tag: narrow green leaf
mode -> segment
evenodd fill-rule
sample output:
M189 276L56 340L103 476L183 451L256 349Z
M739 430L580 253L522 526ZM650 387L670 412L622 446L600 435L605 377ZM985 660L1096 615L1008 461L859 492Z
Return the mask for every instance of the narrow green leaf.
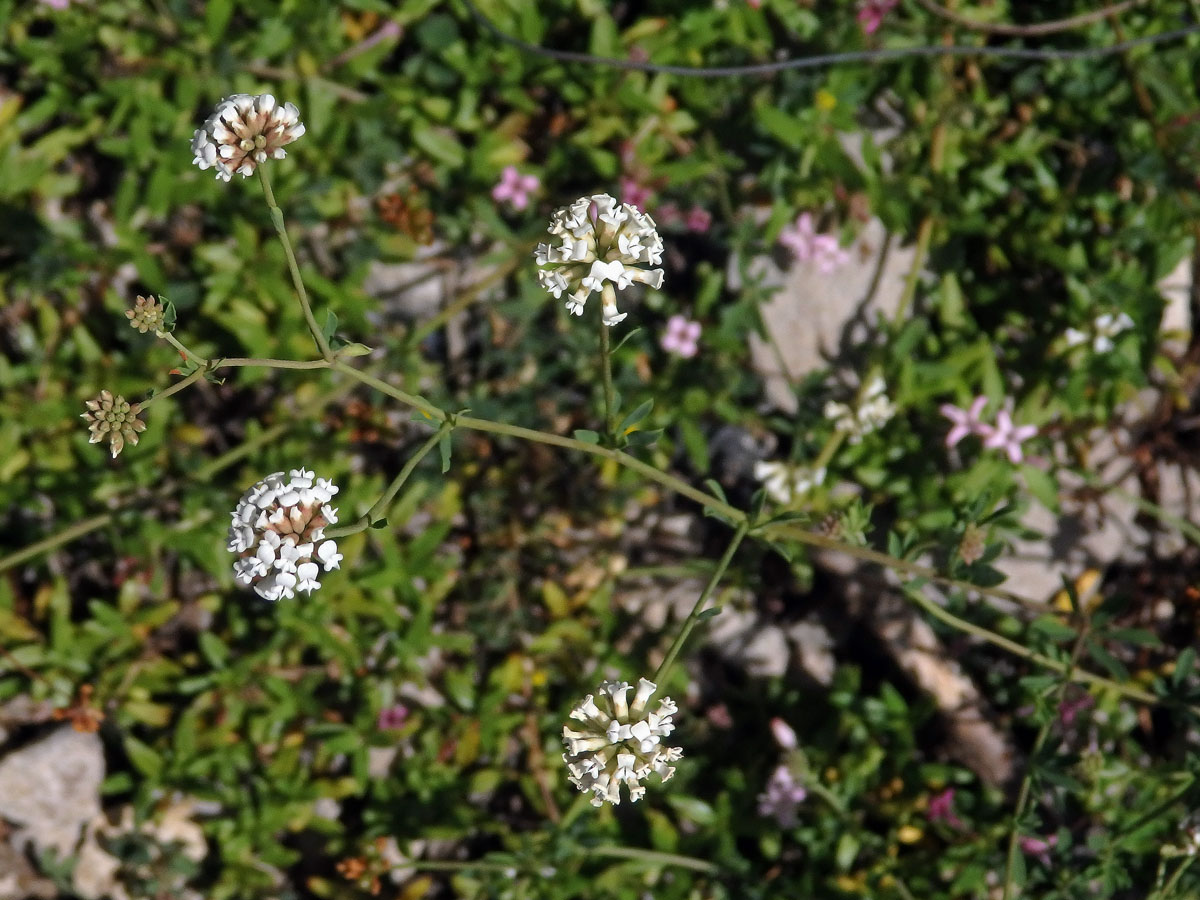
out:
M1171 678L1173 687L1177 688L1181 687L1187 677L1195 666L1196 656L1196 650L1192 647L1188 647L1180 652L1175 662L1175 666Z
M641 404L624 419L621 423L618 430L621 433L628 433L628 431L640 422L652 411L654 403L653 399L649 399Z
M577 429L572 433L575 439L588 444L600 444L600 435L594 431L586 429Z
M328 341L332 339L338 327L338 318L331 308L326 311L325 323L322 328L322 335Z
M610 351L610 356L614 354L628 341L642 330L642 326L637 326L626 333L622 338Z
M449 471L450 465L452 444L451 443L451 435L448 431L443 433L438 443L441 460L441 470L443 474Z
M715 479L710 478L703 481L708 490L723 503L728 503L727 499L722 487Z

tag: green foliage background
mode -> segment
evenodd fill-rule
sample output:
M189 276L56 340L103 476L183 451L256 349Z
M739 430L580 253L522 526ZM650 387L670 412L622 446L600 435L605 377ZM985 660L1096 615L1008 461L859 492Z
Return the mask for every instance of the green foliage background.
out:
M1010 825L1013 796L944 761L933 703L863 653L841 655L832 690L800 679L681 669L664 689L680 700L680 774L635 806L593 811L573 795L558 758L564 713L608 671L634 681L668 641L616 605L621 565L704 571L704 564L624 537L648 517L698 510L615 469L507 440L456 434L449 475L427 459L381 528L342 540L343 564L310 600L270 607L233 585L223 532L240 491L269 472L305 465L338 483L344 519L364 511L429 431L395 404L327 374L241 370L153 406L140 444L111 462L79 423L83 400L104 388L133 399L172 384L179 355L130 329L122 313L137 293L169 296L187 342L203 355L311 358L313 351L256 183L220 183L189 165L191 132L224 94L267 91L298 104L308 132L271 171L319 317L336 310L339 332L379 351L368 363L446 407L558 433L596 426L599 397L593 330L574 323L537 287L529 254L553 208L633 174L663 201L712 210L715 225L703 235L667 229L667 284L634 307L615 371L625 409L656 401L646 427L666 430L643 457L698 484L712 473L714 435L729 425L811 460L830 432L819 411L836 390L822 372L798 385L798 415L765 414L746 346L770 290L753 280L731 291L725 268L767 251L800 210L823 211L848 243L867 209L901 242L925 241L930 255L905 322L879 324L860 358L882 367L902 415L835 463L876 509L874 542L906 557L937 546L945 559L969 523L991 516L992 557L960 576L984 584L1011 525L1009 502L1059 504L1056 476L1087 432L1141 386L1180 391L1186 375L1156 344L1163 301L1155 285L1193 246L1200 127L1194 77L1198 38L1071 63L924 58L709 80L557 62L497 42L459 2L94 0L67 8L0 0L0 502L7 554L82 522L78 539L7 561L0 587L0 700L26 693L64 706L88 683L105 711L106 801L148 815L174 791L220 804L205 822L211 853L193 880L206 897L359 895L333 868L386 835L483 864L384 886L404 897L894 897L987 897ZM1042 807L1021 830L1058 836L1053 866L1021 865L1027 897L1146 896L1162 845L1176 838L1196 761L1196 717L1178 704L1197 688L1177 650L1196 642L1195 606L1156 636L1102 631L1143 623L1134 591L1105 601L1098 647L1083 663L1162 693L1171 721L1148 730L1131 705L1099 690L1094 743L1040 761ZM936 44L955 29L915 4L902 4L867 38L844 2L610 4L556 1L479 3L501 29L536 44L679 65L734 65L835 50ZM451 358L439 322L423 327L361 289L370 264L413 259L419 243L380 216L379 200L395 192L430 215L444 266L467 273L482 263L512 266L499 295L468 307L467 355ZM938 403L1014 396L1017 420L1042 426L1040 468L977 452L946 472ZM1053 709L1053 680L979 646L963 661L1023 750ZM841 815L812 795L792 830L756 814L757 797L779 758L766 723L780 715L798 731L809 770L845 808ZM729 582L794 610L813 604L811 562L747 544ZM1137 325L1112 354L1064 357L1060 335L1108 311L1126 311ZM1071 636L953 598L952 609L1062 659ZM657 345L664 320L678 310L704 323L700 361L673 361ZM1119 17L1128 37L1157 33L1196 16L1192 3L1158 0ZM520 214L489 196L508 163L542 177L536 204ZM1088 4L960 4L962 14L999 20L1065 17ZM401 732L378 730L376 717L408 682L445 700L416 704ZM926 821L928 797L954 785L962 830ZM1112 22L1057 35L1055 46L1098 47L1116 40ZM756 485L745 475L722 484L730 499L747 506ZM703 519L702 544L715 559L729 531ZM373 750L402 747L384 776L368 774ZM389 20L400 35L352 52ZM843 135L861 136L865 166L846 155ZM810 521L842 506L819 494ZM337 818L319 815L321 797L341 802ZM878 127L904 124L880 147ZM1177 897L1200 891L1189 873Z

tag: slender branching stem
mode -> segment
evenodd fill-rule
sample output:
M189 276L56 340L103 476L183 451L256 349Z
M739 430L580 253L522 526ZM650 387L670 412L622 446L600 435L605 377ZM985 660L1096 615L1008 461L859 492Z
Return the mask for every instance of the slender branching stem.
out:
M202 367L207 364L208 360L193 351L185 345L170 332L155 332L180 353L185 359Z
M265 166L259 164L257 168L270 214L271 220L285 252L289 270L297 296L310 331L323 358L328 361L332 361L333 353L313 315L307 294L286 228L282 211L276 203Z
M1030 763L1020 785L1017 801L1012 813L1006 860L1002 900L1010 900L1015 874L1015 866L1020 830L1020 823L1031 792L1038 756L1048 737L1057 716L1056 711L1062 700L1083 649L1089 631L1088 622L1080 615L1078 623L1078 633L1060 683L1055 691L1052 707L1053 712L1040 727L1030 754Z
M325 536L332 538L338 538L363 531L383 519L387 509L417 466L438 444L443 437L452 427L448 421L443 421L441 425L421 446L406 463L384 492L366 513L353 522L343 526L326 529Z
M1181 861L1164 886L1161 893L1155 895L1154 900L1169 900L1174 891L1175 887L1186 871L1191 865L1197 857L1189 855Z
M711 576L667 652L667 653L651 680L657 684L662 684L664 679L669 676L671 668L684 644L698 620L700 614L718 585L730 563L738 547L750 529L750 522L744 519L738 526L732 539Z

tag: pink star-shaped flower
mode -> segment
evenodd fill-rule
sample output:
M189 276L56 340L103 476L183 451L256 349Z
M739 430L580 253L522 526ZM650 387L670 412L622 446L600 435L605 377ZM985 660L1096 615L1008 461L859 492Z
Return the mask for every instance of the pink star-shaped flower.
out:
M1011 418L1011 406L1007 406L997 414L996 424L984 441L984 447L1004 450L1013 464L1017 464L1023 461L1022 442L1034 436L1038 430L1036 426L1030 425L1016 426Z
M1041 838L1029 836L1021 836L1017 841L1023 853L1034 856L1045 866L1049 867L1051 863L1049 851L1057 845L1057 835L1053 834L1045 838Z
M841 248L836 237L829 234L820 234L816 233L812 213L804 212L799 215L794 224L784 227L777 241L791 251L798 262L812 261L822 274L830 274L850 260L849 254Z
M509 202L513 208L519 211L525 209L529 202L529 195L536 191L540 186L540 179L535 175L521 175L515 166L509 165L503 170L500 181L492 190L492 197L497 202Z
M689 320L685 317L677 314L672 316L668 321L666 330L661 339L661 344L664 349L683 358L690 358L697 354L698 348L698 339L701 333L701 326L699 322Z
M865 34L873 34L880 26L885 15L898 4L898 0L866 0L860 7L856 17Z
M963 823L952 809L955 792L954 788L948 788L931 798L928 805L927 816L930 822L942 821L954 828L963 828Z
M693 206L686 216L686 225L689 230L700 233L707 232L712 222L712 215L705 209L699 206Z
M634 179L624 175L620 180L620 195L622 202L630 204L643 212L647 210L652 196L652 190L648 187L641 184Z
M987 403L987 398L981 395L975 398L970 407L965 410L950 404L943 404L939 409L942 415L950 419L953 424L946 436L945 443L947 447L952 447L971 434L987 437L993 431L992 427L982 422L980 418L982 412Z

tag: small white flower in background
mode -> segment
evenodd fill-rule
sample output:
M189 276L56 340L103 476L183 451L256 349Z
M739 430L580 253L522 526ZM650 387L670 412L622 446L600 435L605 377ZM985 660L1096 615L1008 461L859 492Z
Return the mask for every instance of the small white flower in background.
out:
M1127 314L1123 312L1117 314L1105 313L1097 317L1092 323L1091 334L1075 328L1069 328L1065 334L1068 347L1075 347L1085 343L1091 338L1093 350L1098 353L1108 352L1114 348L1114 338L1134 327L1134 320Z
M305 134L305 126L299 121L297 108L290 102L279 106L272 94L234 94L220 102L201 128L196 130L191 145L195 157L193 163L203 170L216 167L216 178L229 182L235 172L246 177L254 173L257 165L269 159L283 159L287 154L282 148Z
M605 802L620 804L620 784L626 784L633 803L646 793L641 781L653 772L664 782L673 776L675 768L669 764L683 757L680 747L663 747L660 742L674 731L672 718L677 709L672 699L664 697L652 713L646 705L657 688L657 684L641 678L631 703L626 699L631 686L625 682L602 682L595 695L589 695L570 713L570 717L583 724L580 731L564 726L563 739L568 751L563 756L569 771L569 779L582 793L592 792L591 805L600 806Z
M1182 831L1184 840L1182 846L1178 850L1186 856L1195 856L1200 854L1200 814L1194 812L1185 820Z
M565 304L570 313L582 316L585 303L593 292L601 293L604 325L613 326L626 317L616 307L616 292L637 281L660 289L663 278L663 269L642 268L639 264L661 264L663 244L653 219L629 203L620 203L605 193L582 198L554 213L548 231L558 239L559 244L539 244L535 252L535 261L541 268L538 273L539 283L558 300L566 293Z
M896 414L896 408L886 395L886 384L881 377L875 375L861 395L855 408L830 400L824 408L825 417L832 421L837 430L845 432L851 444L860 443L864 436L883 427Z
M809 467L778 461L760 461L755 464L754 477L761 482L770 498L781 505L789 505L825 481L826 469L822 467L814 472Z
M324 527L337 522L337 510L327 504L339 489L326 479L314 478L314 473L303 468L291 470L286 481L282 472L274 473L251 487L243 496L231 515L232 521L228 536L228 550L240 556L234 564L235 579L241 584L253 587L260 596L271 601L294 597L297 591L309 593L319 588L319 571L335 569L342 558L335 541L324 537Z

